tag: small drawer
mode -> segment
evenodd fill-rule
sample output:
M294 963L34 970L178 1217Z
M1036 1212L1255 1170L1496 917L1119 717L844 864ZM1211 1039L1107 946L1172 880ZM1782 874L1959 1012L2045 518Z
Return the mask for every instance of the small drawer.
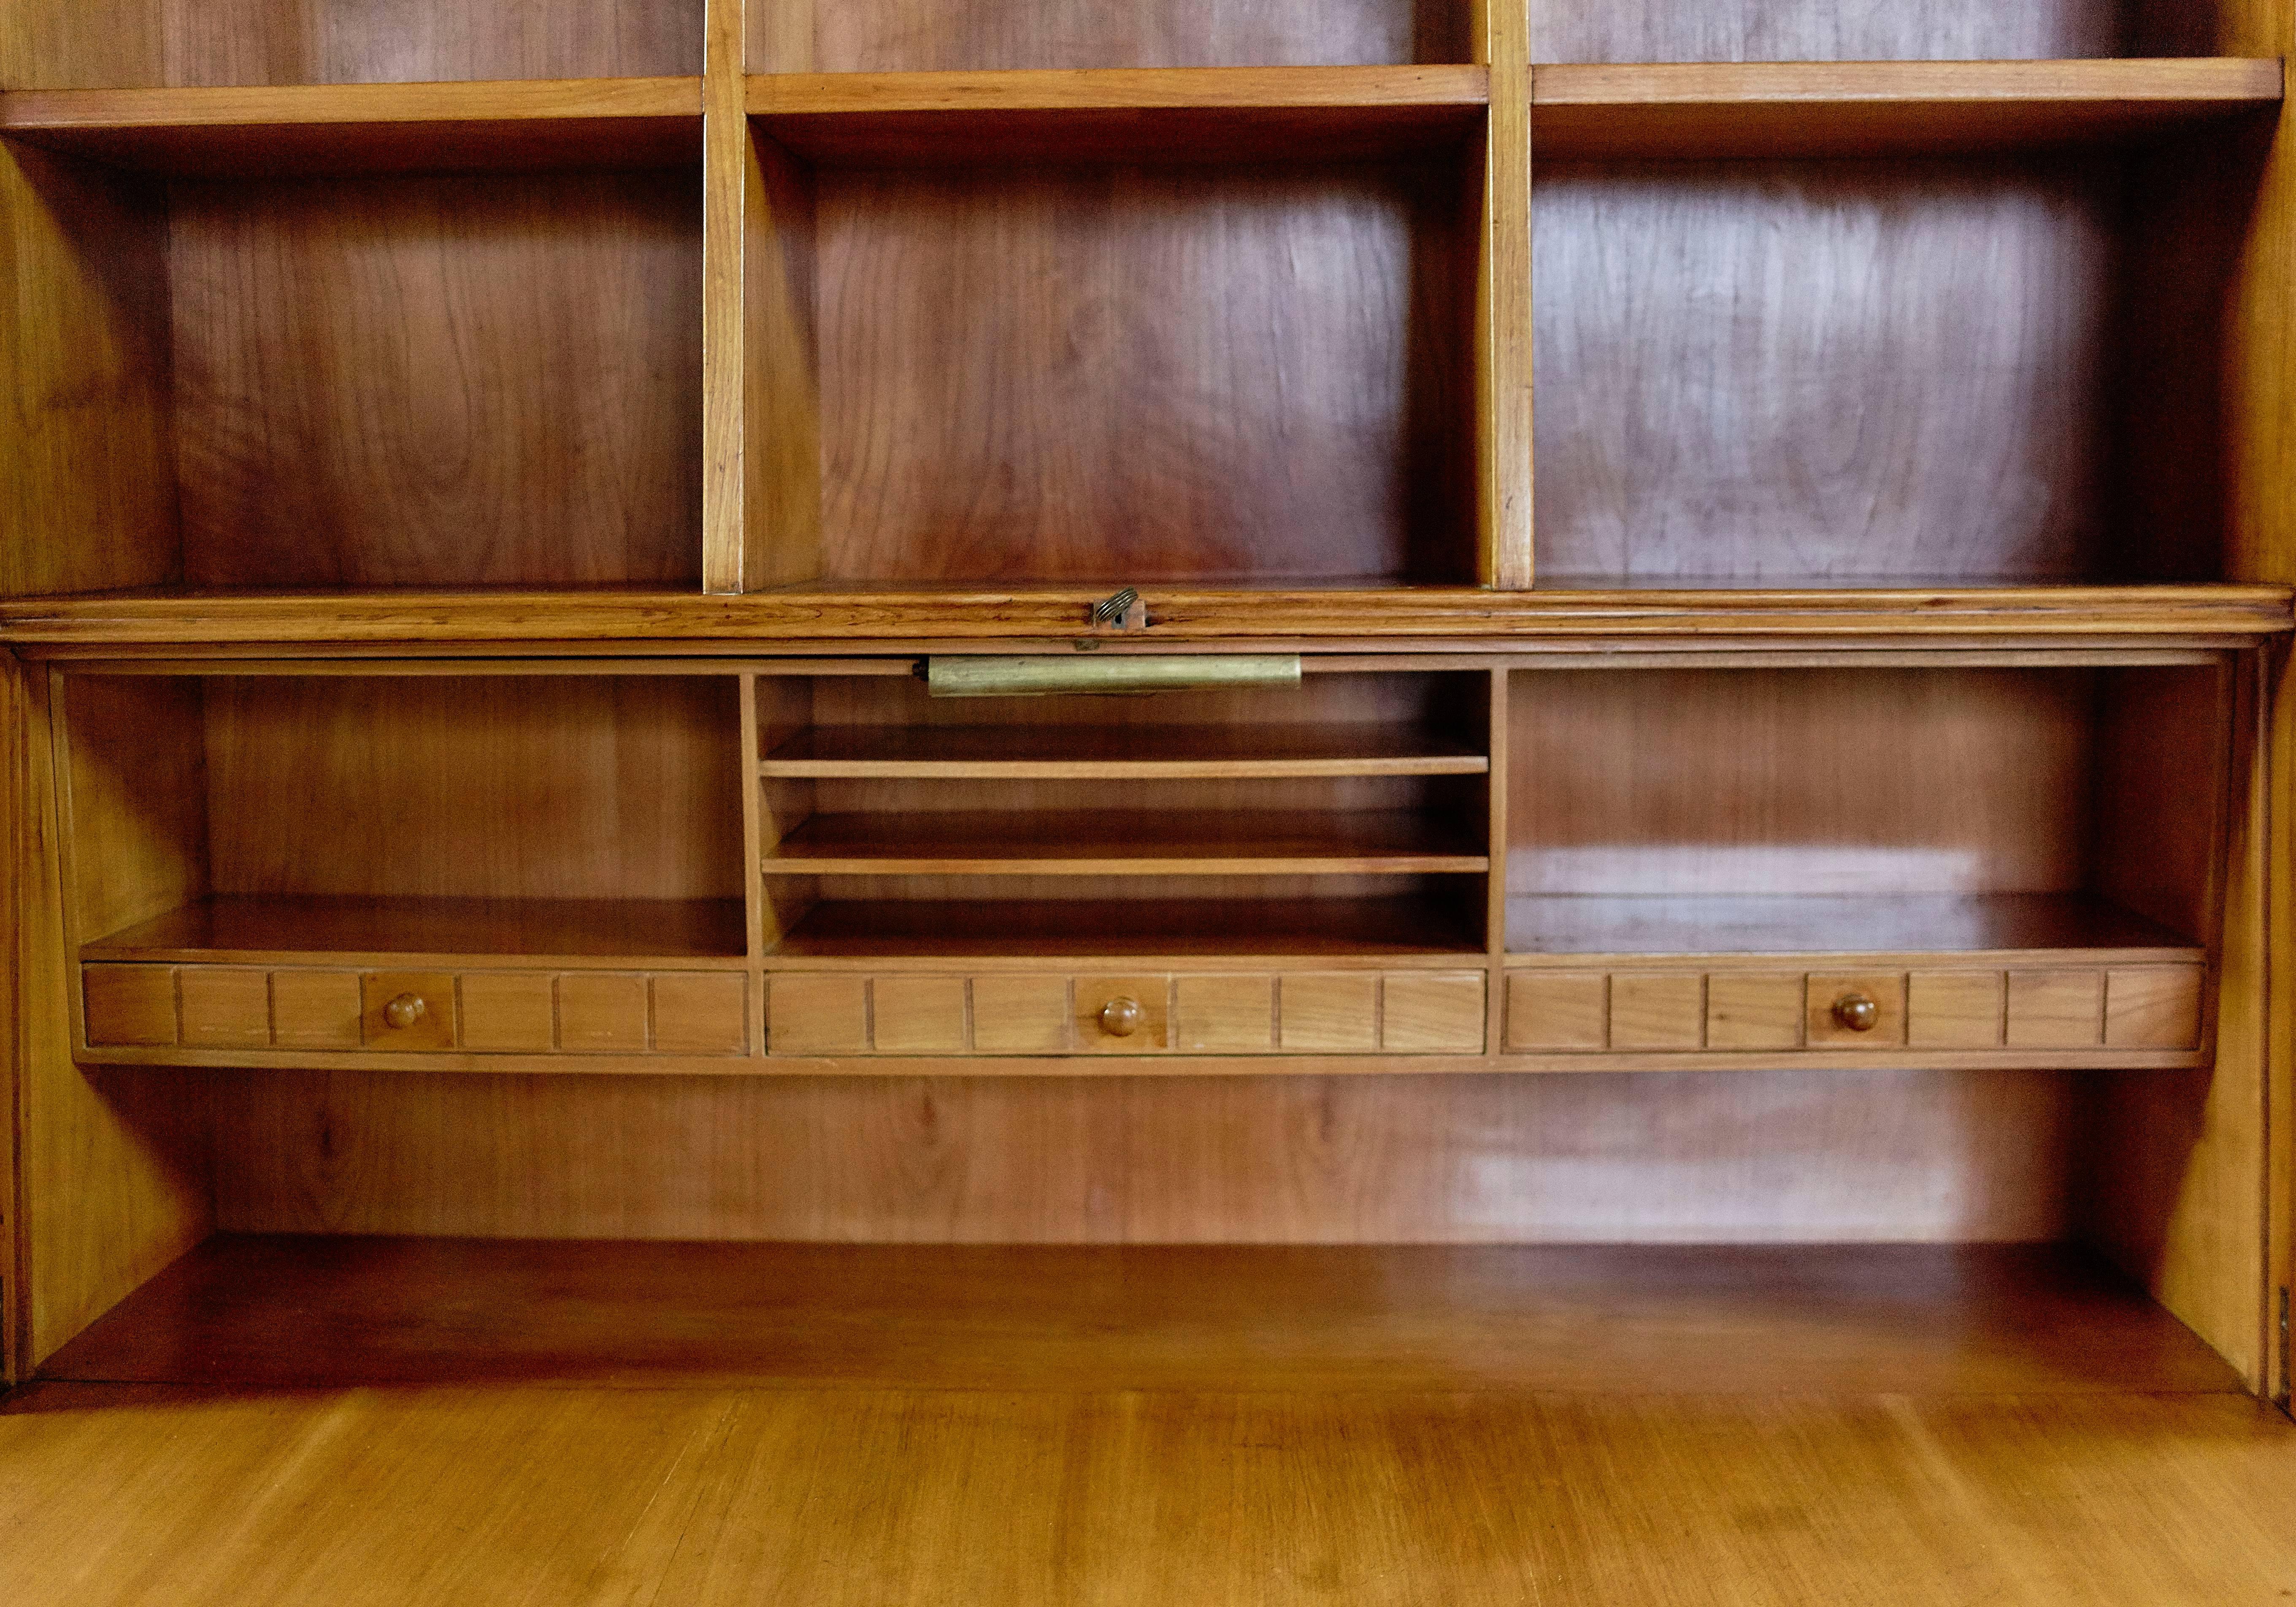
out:
M768 980L768 1054L783 1057L874 1056L982 1057L1331 1054L1481 1055L1487 1045L1487 975L1480 971L1170 973L1002 972L922 974L776 973Z

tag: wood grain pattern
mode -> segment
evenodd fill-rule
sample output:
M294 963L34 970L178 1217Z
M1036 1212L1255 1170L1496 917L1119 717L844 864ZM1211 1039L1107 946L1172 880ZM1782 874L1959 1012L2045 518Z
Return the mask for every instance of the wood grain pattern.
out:
M1464 288L1472 267L1445 181L1420 167L1365 164L1344 168L989 174L841 172L822 177L818 215L825 576L868 581L1387 577L1439 582L1472 578L1468 522L1443 467L1468 416Z
M1004 812L956 811L814 816L782 840L764 862L768 873L955 875L1005 873L1033 875L1185 874L1399 874L1484 872L1489 865L1477 841L1454 823L1414 812L1144 812L1113 808Z
M63 845L72 898L69 929L85 941L129 928L206 895L209 890L203 701L197 682L129 682L104 676L68 676L62 682L67 728L70 832Z
M101 931L81 946L84 957L200 963L305 960L322 954L502 959L531 957L589 965L619 959L722 960L740 963L743 912L740 899L390 898L363 895L322 897L226 895L180 906L139 926Z
M472 1078L276 1070L217 1078L217 1209L234 1230L502 1236L955 1242L1319 1242L2038 1240L2062 1236L2070 1220L2076 1088L2094 1079L2053 1071L1743 1071L1721 1078L1539 1076L1264 1078ZM1066 1025L1066 990L1053 988L1039 1018L1055 1034ZM861 978L808 979L851 988L857 1042Z
M701 70L701 6L654 0L555 0L545 6L509 0L480 0L471 4L369 4L363 0L307 0L287 6L272 0L153 0L162 21L168 84L190 86L316 84L698 75Z
M1140 645L1154 652L1211 643L1278 642L1356 651L1365 644L1473 644L1523 651L1585 651L1590 643L1760 647L1783 652L1815 646L2160 644L2253 644L2290 631L2292 596L2286 584L2092 588L1969 584L1890 588L1720 589L1686 580L1677 586L1502 593L1457 586L1286 591L1279 587L1149 588L1150 621ZM921 644L1012 641L1070 644L1102 592L1083 586L780 591L737 597L636 588L504 594L310 592L287 596L190 594L173 591L0 600L0 639L27 651L317 643L347 647L423 644L593 644L600 651L736 654L868 643L886 652L914 652Z
M11 1595L32 1602L161 1580L182 1607L275 1607L305 1598L315 1578L345 1607L381 1607L433 1587L468 1600L632 1602L657 1595L712 1607L771 1596L836 1607L921 1607L929 1602L1086 1600L1126 1607L1183 1599L1279 1607L1322 1596L1388 1607L1442 1596L1467 1607L1542 1601L1565 1607L1658 1607L1709 1598L1761 1607L1883 1595L1907 1607L1956 1607L1972 1597L2180 1607L2268 1598L2292 1564L2279 1513L2291 1436L2284 1421L2223 1393L1938 1398L1884 1392L1833 1397L1432 1396L1201 1391L1127 1394L433 1389L270 1399L52 1383L0 1423L0 1445L34 1490L0 1570ZM88 1510L135 1511L138 1520L83 1535Z
M1030 162L1202 162L1361 160L1463 144L1479 134L1490 85L1488 69L1464 67L1109 69L1078 71L774 75L750 79L747 106L762 134L807 161L833 166L960 167Z
M1347 0L1316 5L1300 0L1247 0L1242 4L1115 8L1074 0L1046 5L1004 0L750 0L749 50L751 67L770 71L857 72L1046 69L1317 66L1464 62L1473 60L1466 6L1458 0Z
M2088 869L2094 685L2081 672L1848 670L1824 676L1750 669L1723 673L1629 671L1536 677L1513 702L1509 890L1519 894L1882 895L2069 891L2084 887Z
M1546 579L1732 578L1754 586L1791 577L1995 576L2040 581L2106 574L2105 385L2112 325L2117 188L2109 169L2030 160L1975 159L1919 164L1543 164L1537 195L1539 562Z
M714 899L740 897L742 835L735 684L726 678L253 678L212 681L207 694L211 878L219 893L427 898Z
M691 78L463 84L330 85L255 88L13 90L0 95L0 129L20 142L133 171L179 177L514 171L555 168L647 168L694 163L701 152L700 86Z
M128 1070L86 1071L73 1062L73 989L65 935L50 700L46 677L10 665L0 680L6 701L0 727L11 747L10 775L22 783L21 807L31 812L12 837L18 919L10 948L16 972L12 1021L21 1214L15 1221L13 1265L20 1283L19 1365L34 1366L86 1324L211 1231L213 1214L209 1150L209 1089L170 1074Z
M1542 157L1862 157L1885 153L1998 150L2138 140L2226 118L2274 114L2284 92L2284 68L2277 58L2054 61L1947 61L1547 66L1533 72L1533 127Z
M691 181L648 175L379 179L350 188L316 181L177 185L171 193L176 404L188 579L217 586L660 583L700 575L700 259L693 249L699 202Z
M0 372L8 375L9 425L0 435L0 506L12 536L0 548L0 594L10 597L174 583L183 577L178 521L173 504L168 227L165 200L152 187L0 141L0 246L9 267L0 301ZM23 13L12 7L0 28Z
M1471 181L1465 205L1480 234L1474 335L1475 405L1474 473L1477 484L1478 578L1496 588L1528 589L1534 576L1533 415L1534 260L1532 246L1532 48L1527 8L1502 0L1474 0L1471 12L1476 59L1487 66L1492 84L1484 152Z
M1885 1390L1912 1397L2234 1391L2237 1381L2195 1338L2084 1253L2057 1246L1485 1247L947 1247L658 1244L222 1237L196 1250L50 1363L47 1378L287 1390L455 1383L1087 1391L1286 1389L1370 1400L1419 1390L1473 1392L1488 1406L1533 1390L1694 1396Z
M1597 5L1577 0L1530 0L1531 37L1539 62L1867 61L1939 59L1985 61L2110 57L2122 53L2126 38L2124 8L2115 0L2038 0L2007 6L1989 0L1939 0L1914 8L1838 4L1836 0L1622 0Z

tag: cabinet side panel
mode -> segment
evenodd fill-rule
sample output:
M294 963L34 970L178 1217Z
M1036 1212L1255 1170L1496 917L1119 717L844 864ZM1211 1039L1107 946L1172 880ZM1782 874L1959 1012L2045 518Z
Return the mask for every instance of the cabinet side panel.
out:
M163 29L159 0L116 0L99 5L86 0L12 0L0 10L0 84L8 88L85 88L160 84L163 74Z
M176 1073L83 1070L71 1058L70 995L77 972L65 951L46 681L10 664L6 673L6 738L21 748L27 786L18 798L24 824L12 878L19 890L13 922L19 1010L12 1033L19 1072L21 1164L20 1261L24 1275L21 1365L33 1366L211 1230L207 1085Z
M166 584L181 572L169 399L171 378L166 202L160 190L134 179L55 159L12 143L0 148L0 364L10 402L0 431L0 595L45 594Z
M1301 1078L644 1079L248 1072L217 1083L221 1218L234 1230L882 1242L1328 1242L2043 1241L2064 1231L2074 1078L2062 1073L1782 1072L1704 1078L1596 1075Z

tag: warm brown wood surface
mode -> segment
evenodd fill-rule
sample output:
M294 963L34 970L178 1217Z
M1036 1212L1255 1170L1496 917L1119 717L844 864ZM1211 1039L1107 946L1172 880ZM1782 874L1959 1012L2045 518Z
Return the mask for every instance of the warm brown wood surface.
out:
M1483 872L1489 864L1475 837L1433 816L1413 812L1284 814L1236 811L1144 814L1119 809L1000 813L936 812L921 815L816 815L784 838L765 862L769 870L788 873L960 875L1006 871L1033 874L1331 874Z
M1603 586L1528 593L1459 588L1149 589L1149 628L1141 642L1328 640L1482 640L1495 646L1542 638L1890 640L2220 637L2236 643L2286 634L2292 627L2290 588L2278 585L2169 587L1939 586L1914 589L1617 590ZM707 644L739 652L741 643L870 642L896 652L938 642L1072 643L1104 591L1089 587L950 588L887 587L708 596L687 591L604 587L581 591L308 592L285 594L139 592L0 600L0 639L24 646L491 642Z
M1328 725L819 726L808 727L774 747L760 763L760 774L770 777L1015 780L1078 780L1229 779L1474 775L1488 773L1488 757L1420 726L1332 722Z
M91 932L83 958L161 963L266 962L298 955L497 956L662 958L740 957L744 952L741 899L514 899L228 895L206 898L124 931Z
M1390 896L1317 898L1232 898L1217 902L1168 897L1113 906L1101 901L1016 901L986 897L937 900L828 899L813 906L775 951L779 958L874 958L1061 954L1072 955L1281 954L1302 956L1478 953L1481 947L1472 923L1430 898Z
M195 1383L270 1390L474 1382L984 1390L1616 1390L1667 1393L1878 1390L1960 1395L2235 1390L2230 1369L2157 1307L2077 1256L2054 1249L1924 1247L882 1247L236 1237L211 1239L50 1360L42 1376L64 1381Z
M983 162L1184 161L1218 163L1376 157L1460 143L1477 133L1488 96L1488 74L1480 67L1454 66L799 75L755 76L749 80L747 107L761 131L806 160L835 166L968 166Z
M1541 159L1590 157L1868 156L1881 153L2000 149L2131 140L2198 121L2276 111L2284 88L2283 63L2274 58L1986 61L1719 63L1540 66L1533 70L1533 130Z
M1885 951L1950 953L2100 949L2190 953L2200 943L2103 900L2081 894L1961 894L1957 895L1669 896L1525 895L1507 900L1508 950L1517 955L1806 955Z
M2169 0L2141 0L2133 6L2112 0L1930 0L1918 6L1852 3L1776 4L1766 0L1613 0L1599 6L1582 0L1531 0L1531 28L1539 62L1719 62L2021 60L2112 57L2123 53L2204 54L2218 47L2239 54L2231 39L2218 46L2191 15L2197 8Z
M1407 1607L1803 1607L1815 1601L1959 1607L1976 1602L2178 1607L2276 1603L2296 1568L2284 1518L2296 1433L2272 1410L2232 1396L1742 1397L1112 1394L433 1389L261 1397L216 1391L40 1384L0 1414L0 1457L15 1520L0 1541L0 1588L24 1606L394 1607L415 1598L555 1604L800 1601L821 1607L915 1607L947 1603Z
M1378 577L1439 583L1476 577L1471 504L1451 460L1472 417L1468 333L1474 251L1456 205L1458 160L1191 168L828 170L819 175L817 311L823 459L822 573L871 582L1154 581Z
M1050 7L1023 0L749 0L749 58L752 67L777 72L866 72L940 70L1329 66L1473 61L1466 5L1456 0L1414 5L1398 0L1246 0L1242 4L1175 4L1151 9L1064 3Z
M665 167L695 162L701 152L701 87L693 77L537 82L290 86L248 88L17 90L0 94L0 132L44 148L136 171L178 177Z
M172 192L176 409L187 575L196 583L231 586L672 582L700 577L700 270L697 179L649 173L486 177L178 184Z

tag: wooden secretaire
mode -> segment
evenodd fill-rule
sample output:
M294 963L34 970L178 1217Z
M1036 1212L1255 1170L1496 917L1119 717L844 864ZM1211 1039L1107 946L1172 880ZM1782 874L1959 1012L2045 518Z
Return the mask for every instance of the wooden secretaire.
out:
M6 646L7 1368L25 1379L203 1241L214 1332L305 1278L304 1310L389 1294L342 1274L370 1238L561 1242L570 1270L612 1241L1395 1245L1662 1243L1712 1287L1752 1242L1837 1270L1882 1244L2083 1246L2208 1341L2257 1394L2285 1392L2292 1032L2286 651L2296 567L2296 152L2283 112L2291 1L1955 0L1948 5L1474 0L13 0L0 12L0 639ZM1430 1332L1488 1316L1432 1275L1402 1279ZM1994 1284L2008 1332L2046 1331L2055 1294ZM1248 1275L1216 1258L1171 1283L1181 1303ZM481 1299L495 1265L477 1248L442 1295Z

